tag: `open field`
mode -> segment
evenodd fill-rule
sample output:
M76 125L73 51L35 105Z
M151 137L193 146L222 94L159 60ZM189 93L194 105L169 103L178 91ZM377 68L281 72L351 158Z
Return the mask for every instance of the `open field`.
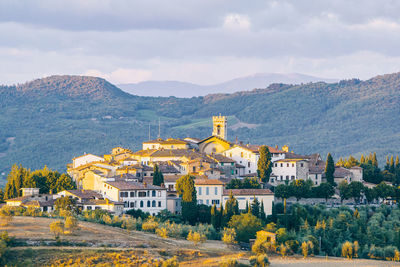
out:
M223 258L237 258L240 263L248 265L248 258L251 252L245 252L229 248L221 242L209 240L196 248L190 241L169 238L165 239L150 233L135 231L131 231L104 225L86 222L79 222L80 230L74 235L62 236L62 241L67 241L69 245L61 246L55 246L53 234L49 230L49 224L55 219L36 217L14 217L13 223L6 227L0 227L0 231L6 230L12 236L26 242L27 246L11 248L11 263L18 266L44 266L49 265L60 266L94 266L101 263L105 266L112 266L119 261L127 266L135 266L139 261L146 262L161 260L177 256L181 266L217 266ZM270 256L271 267L279 267L288 266L299 267L308 266L314 267L325 266L400 266L400 264L391 262L359 259L355 260L349 260L341 258L332 258L316 257L304 259L300 256L292 256L284 259L278 256Z

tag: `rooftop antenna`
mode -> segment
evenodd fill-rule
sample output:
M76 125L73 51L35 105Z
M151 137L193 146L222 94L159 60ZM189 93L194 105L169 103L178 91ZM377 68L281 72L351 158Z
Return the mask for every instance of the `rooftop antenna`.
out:
M159 120L159 126L158 137L159 139L161 135L160 132L160 117Z
M148 131L148 140L151 140L150 125L150 122L149 124Z

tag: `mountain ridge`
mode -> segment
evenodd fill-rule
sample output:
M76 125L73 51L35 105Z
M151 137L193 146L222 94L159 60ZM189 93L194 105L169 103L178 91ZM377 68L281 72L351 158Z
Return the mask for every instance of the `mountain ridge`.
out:
M297 153L308 154L318 152L324 155L329 151L336 157L354 155L376 151L381 162L387 154L400 154L400 125L398 121L400 114L400 72L386 75L380 75L364 81L356 79L344 80L337 83L320 82L294 85L280 84L272 84L265 88L239 92L232 94L215 94L202 97L185 98L169 97L145 97L129 95L105 80L93 77L55 76L20 86L0 86L0 173L7 173L13 163L20 163L29 168L41 168L45 164L52 168L62 171L71 159L84 153L105 154L113 147L122 146L135 150L141 149L141 142L148 140L150 125L150 137L154 138L159 118L161 122L161 137L165 138L170 137L183 138L188 136L202 138L211 135L211 115L222 114L228 116L228 124L235 127L229 130L228 140L233 141L237 139L255 144L280 145L287 145Z
M280 73L256 73L256 74L235 78L224 82L208 85L200 85L192 83L176 81L147 81L129 84L119 84L118 87L127 92L135 95L146 96L162 96L166 97L170 96L183 97L188 97L205 96L217 92L220 94L234 93L240 91L246 91L258 88L264 88L274 83L295 84L323 81L328 82L335 82L338 80L317 77L298 73L290 73L286 74Z

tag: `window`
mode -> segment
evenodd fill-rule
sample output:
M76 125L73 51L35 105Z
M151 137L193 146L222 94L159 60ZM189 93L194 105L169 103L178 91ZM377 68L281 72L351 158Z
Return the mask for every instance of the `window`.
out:
M130 192L130 197L135 197L135 192Z
M295 176L292 175L291 178L293 181L295 178Z
M152 197L155 197L156 195L156 191L154 189L152 192Z
M137 177L140 177L140 173L138 171L136 174Z
M209 187L206 187L206 195L209 195Z
M134 204L136 204L134 202L130 202L130 206L131 208L135 206Z
M215 191L214 194L217 195L218 195L218 187L215 187L214 190Z
M304 163L301 163L300 166L303 167L304 165Z
M286 180L289 180L289 175L287 175L286 178Z
M209 200L207 198L206 203L208 206L209 204Z
M159 207L163 206L161 205L161 201L158 201L158 207Z
M140 201L140 207L143 207L144 205L143 201Z
M173 185L168 185L168 191L173 191L174 187L173 189Z
M282 164L281 162L280 167L283 167L283 163Z
M151 207L151 203L149 199L147 202L147 207Z
M218 204L220 204L220 200L212 200L212 204L220 205Z
M203 204L203 200L198 200L198 204Z
M248 163L248 167L250 167L251 163L249 161Z
M202 195L202 187L199 187L198 190L199 195Z
M287 167L289 167L289 163L287 163Z
M271 178L271 182L273 183L274 182L274 178Z
M128 192L120 192L120 197L128 197Z
M275 162L274 167L277 167L277 163L276 164Z
M281 174L280 179L283 180L283 176Z
M152 202L152 207L156 207L156 201L154 199Z
M231 171L231 175L234 175L234 170L232 169ZM236 172L237 174L237 169Z
M87 209L88 210L92 210L92 207L91 206L87 206L86 210Z
M295 165L296 164L292 163L292 167L295 167Z
M146 197L146 192L138 192L138 196L141 197Z

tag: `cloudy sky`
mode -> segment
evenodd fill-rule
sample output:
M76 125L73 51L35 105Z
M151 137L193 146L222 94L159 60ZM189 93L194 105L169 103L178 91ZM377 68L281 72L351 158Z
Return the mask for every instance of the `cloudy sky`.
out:
M210 84L260 72L301 73L328 78L346 78L357 77L364 79L380 74L400 71L400 1L394 0L313 0L246 1L224 0L176 0L145 1L123 0L69 0L65 1L49 0L0 0L0 84L18 83L54 74L72 74L102 76L114 83L132 83L147 80L177 80L203 84Z

